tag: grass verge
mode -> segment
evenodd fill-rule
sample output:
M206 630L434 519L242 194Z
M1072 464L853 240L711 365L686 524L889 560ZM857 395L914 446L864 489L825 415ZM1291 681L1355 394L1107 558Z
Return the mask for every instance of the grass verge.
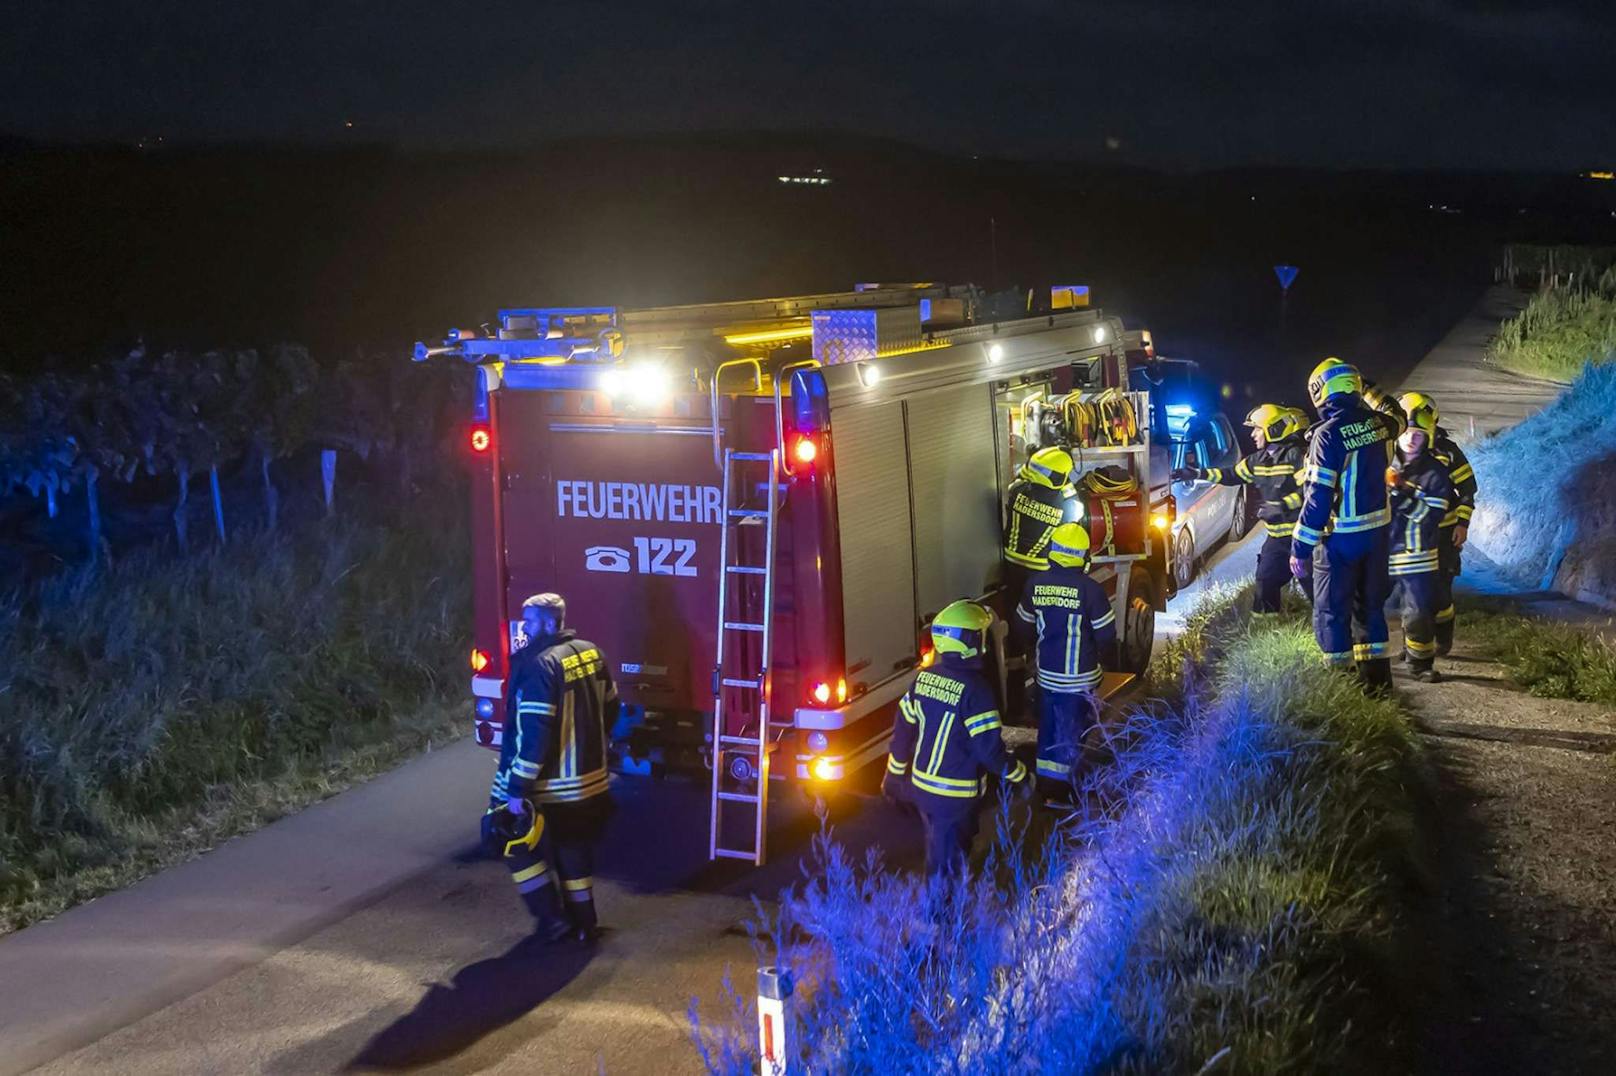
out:
M1419 749L1406 715L1391 701L1366 699L1351 681L1321 667L1310 634L1295 620L1253 628L1227 595L1163 661L1179 663L1181 702L1137 709L1113 738L1115 759L1090 773L1083 811L1025 851L1026 830L1013 809L1001 806L995 845L972 882L951 894L928 893L917 879L885 870L878 857L855 864L826 836L817 874L784 898L770 926L773 951L800 983L790 1031L793 1067L808 1071L1281 1072L1393 1067L1407 1040L1397 1031L1398 921L1406 885L1420 875L1412 803L1419 777ZM695 1040L712 1072L754 1072L755 1017L739 996L733 1012L707 1024L694 1012Z
M1588 289L1556 289L1535 293L1521 313L1503 323L1489 348L1489 358L1503 368L1532 377L1546 378L1568 383L1575 379L1587 364L1608 362L1616 348L1616 267L1605 270Z
M188 857L383 770L451 734L462 692L461 642L465 637L464 532L454 526L429 528L355 515L282 532L242 534L228 546L180 560L157 550L122 559L114 568L63 575L0 602L0 931L15 929Z
M1592 631L1572 625L1522 615L1503 602L1461 598L1459 605L1463 641L1476 647L1484 657L1502 664L1512 681L1539 697L1562 698L1616 707L1616 648Z

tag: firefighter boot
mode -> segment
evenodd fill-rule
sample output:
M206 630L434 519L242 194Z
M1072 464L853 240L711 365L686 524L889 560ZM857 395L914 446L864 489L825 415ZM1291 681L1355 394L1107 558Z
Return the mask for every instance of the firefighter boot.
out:
M531 891L522 893L523 902L534 921L533 937L545 943L559 941L573 932L573 927L557 910L553 885L547 884Z
M1439 683L1442 679L1441 675L1435 670L1433 661L1429 659L1424 660L1409 658L1408 663L1412 679L1427 683Z
M578 879L568 879L563 881L566 915L570 925L570 931L574 940L585 946L592 945L598 938L598 922L592 887L592 878L586 877Z
M1366 694L1383 697L1392 694L1392 675L1390 658L1371 658L1356 663L1357 677Z
M1437 656L1447 656L1451 650L1454 641L1455 621L1451 616L1446 620L1439 620L1435 625L1434 636Z

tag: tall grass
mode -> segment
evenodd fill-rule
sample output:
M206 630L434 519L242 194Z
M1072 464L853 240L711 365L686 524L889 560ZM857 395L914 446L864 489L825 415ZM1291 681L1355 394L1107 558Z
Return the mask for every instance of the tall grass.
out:
M123 559L115 567L64 574L0 601L0 926L15 927L330 791L444 734L461 691L466 612L464 534L458 527L355 517L244 535L232 545L178 560L158 549Z
M1529 376L1571 382L1590 364L1607 363L1616 352L1616 267L1605 270L1591 288L1559 289L1538 292L1519 315L1503 323L1489 348L1489 359L1502 367Z
M926 1072L1279 1072L1371 1068L1395 1055L1395 1004L1383 986L1396 972L1393 944L1398 888L1416 868L1410 798L1418 750L1406 719L1393 702L1366 699L1351 682L1320 667L1312 637L1297 623L1253 630L1215 621L1202 626L1222 638L1191 640L1224 655L1210 682L1200 682L1192 659L1182 705L1137 710L1116 738L1116 759L1090 777L1085 809L1027 852L1012 812L1002 807L994 850L972 882L949 894L931 893L915 878L887 871L878 857L854 864L828 836L819 844L820 870L783 901L771 927L772 959L790 968L800 982L791 1035L794 1070ZM754 1072L750 1007L737 997L733 1014L705 1025L694 1012L696 1041L711 1072Z
M1587 628L1521 615L1502 602L1470 600L1460 600L1463 641L1477 647L1483 655L1502 664L1512 680L1534 695L1596 703L1616 708L1616 647Z

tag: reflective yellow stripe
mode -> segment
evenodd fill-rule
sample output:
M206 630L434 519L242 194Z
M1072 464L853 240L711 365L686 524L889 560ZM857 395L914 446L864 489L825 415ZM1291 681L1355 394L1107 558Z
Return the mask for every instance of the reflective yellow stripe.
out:
M518 884L532 879L546 872L549 868L545 862L541 861L537 864L512 874L512 880Z
M904 762L900 762L894 757L889 755L887 766L887 772L901 776L908 772L908 763Z
M1293 536L1296 532L1296 523L1265 523L1266 532L1269 537L1280 538Z
M912 782L917 788L930 794L955 798L974 798L980 793L980 784L976 781L960 782L960 788L952 783L944 784L945 779L937 778L916 771L912 776Z
M574 892L589 890L592 886L592 877L586 877L578 879L564 880L563 885L564 889Z
M1010 772L1006 775L1006 779L1012 783L1019 782L1027 777L1027 772L1024 764L1017 760Z
M934 736L934 741L928 764L925 771L929 774L935 774L940 764L947 736L955 717L955 711L948 711L944 713L943 718Z
M1437 612L1434 617L1435 623L1445 623L1455 620L1456 616L1456 611L1454 606L1450 605L1444 609Z
M1434 642L1422 642L1405 636L1404 645L1410 654L1420 657L1433 656L1437 649Z

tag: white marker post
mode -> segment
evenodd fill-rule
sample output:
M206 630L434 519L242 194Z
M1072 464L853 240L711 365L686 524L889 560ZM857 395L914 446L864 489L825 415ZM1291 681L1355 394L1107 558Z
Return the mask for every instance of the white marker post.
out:
M759 968L758 1007L760 1070L761 1076L783 1076L787 1073L786 1004L793 992L793 984L789 973L772 966Z

